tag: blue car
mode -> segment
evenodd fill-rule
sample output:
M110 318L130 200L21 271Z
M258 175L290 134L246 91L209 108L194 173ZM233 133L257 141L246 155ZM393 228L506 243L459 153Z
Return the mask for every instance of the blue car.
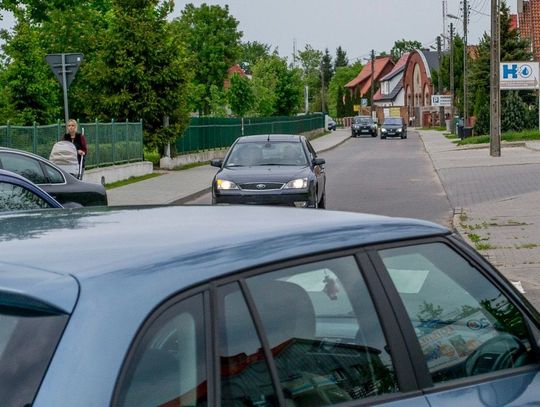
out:
M475 251L445 228L425 221L331 211L303 211L292 208L240 206L189 206L145 208L89 208L0 216L0 398L2 406L358 406L381 404L396 406L478 406L535 405L540 399L539 314L515 288Z
M25 178L15 173L0 169L0 212L10 211L39 209L52 208L62 208L62 205L40 188Z

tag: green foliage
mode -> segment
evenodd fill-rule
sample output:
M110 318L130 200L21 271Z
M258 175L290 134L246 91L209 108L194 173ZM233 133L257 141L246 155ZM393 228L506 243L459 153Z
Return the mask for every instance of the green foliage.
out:
M406 53L422 47L422 44L418 41L414 41L402 39L402 40L395 41L394 45L390 52L393 60L396 62L399 60L402 55Z
M344 89L345 85L357 76L364 66L359 62L357 62L350 66L338 67L328 86L328 110L330 115L334 117L343 117L352 115L344 112L352 111L352 104L350 109L348 109L343 101L344 99L344 95L349 93L348 89Z
M321 111L320 95L321 89L321 63L323 56L322 52L314 49L311 45L307 44L304 50L298 53L298 58L301 64L303 73L302 78L304 83L309 89L309 111ZM317 99L319 103L316 103Z
M514 131L522 131L526 120L527 108L516 91L508 91L506 98L503 101L501 107L502 116L501 121L501 129L503 132Z
M283 116L294 115L299 109L302 101L303 93L303 87L300 70L295 68L288 68L286 60L276 55L272 55L268 57L260 60L253 68L253 80L252 85L255 98L255 111L257 115L262 116L282 115Z
M207 100L207 102L210 108L210 115L217 117L223 117L227 116L227 97L223 87L219 87L216 85L210 85L210 94Z
M11 35L4 31L1 36L5 43L2 47L9 63L0 73L0 118L3 123L9 121L13 124L30 125L34 122L47 124L55 121L61 111L59 88L58 83L50 71L48 66L44 59L45 53L40 43L40 35L38 30L31 22L26 13L17 10L16 14L17 22Z
M187 4L180 18L173 22L174 28L179 34L185 43L195 69L194 83L199 88L193 101L200 114L206 115L210 113L210 94L212 85L222 88L229 68L238 61L241 52L240 43L242 32L237 30L238 22L229 12L228 6L208 5L203 3L200 7L196 7L192 4Z
M187 103L187 85L191 79L191 70L181 42L175 39L169 29L166 17L170 9L168 4L156 8L154 0L132 2L115 0L109 18L109 26L100 43L95 62L88 70L88 77L95 89L93 97L87 99L88 114L98 117L114 118L119 121L127 120L136 121L142 118L145 131L145 142L148 147L159 146L174 141L187 125L189 111ZM165 117L169 118L170 127L163 126Z
M340 67L344 67L349 65L349 61L346 54L346 50L345 52L340 45L336 50L336 55L334 63L334 71L335 71Z
M252 67L261 59L270 56L270 45L269 45L255 41L251 42L241 43L240 67L241 66L247 74L252 74Z
M464 46L463 39L455 34L453 42L453 53L454 81L454 89L456 113L457 115L462 109L463 103L463 52ZM443 56L442 61L441 77L443 85L443 88L450 89L450 53L448 53Z
M477 120L474 127L475 134L482 135L489 134L490 130L490 113L489 104L486 100L485 103L477 105L476 110L476 114Z
M229 106L234 114L241 117L245 115L253 106L255 101L250 79L242 76L236 73L230 78L230 87L228 91L228 98Z

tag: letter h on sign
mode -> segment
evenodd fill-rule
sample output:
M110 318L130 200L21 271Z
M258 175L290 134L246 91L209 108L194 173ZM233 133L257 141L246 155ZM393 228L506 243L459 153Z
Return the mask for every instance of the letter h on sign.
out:
M503 77L504 79L508 79L511 75L512 79L517 79L518 67L518 65L516 64L512 64L511 67L508 65L503 65Z

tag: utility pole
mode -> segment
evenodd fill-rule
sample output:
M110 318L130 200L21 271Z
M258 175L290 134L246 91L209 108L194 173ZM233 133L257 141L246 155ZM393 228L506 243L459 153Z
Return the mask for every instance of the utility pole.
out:
M442 0L443 26L443 33L445 33L446 27L447 8L447 2L446 0ZM446 50L446 39L444 35L442 40L443 42L443 49Z
M370 99L371 111L371 115L373 118L373 112L375 111L374 106L374 99L373 101L375 91L373 90L375 89L374 76L375 55L375 52L372 48L371 55L371 90L370 95L371 101Z
M491 72L490 91L490 155L493 157L500 157L501 153L500 114L500 74L499 70L500 60L500 25L499 0L491 0L491 55L490 68Z
M450 81L451 103L451 127L452 133L455 133L455 125L454 120L455 112L454 108L455 104L455 99L454 92L455 94L454 77L454 29L452 21L450 24Z
M439 95L442 95L443 91L442 78L442 57L441 48L442 44L441 43L441 36L437 36L437 49L439 66L438 79L438 91ZM441 127L444 126L445 121L444 110L444 106L440 106L439 109L439 124Z
M464 43L463 60L463 112L464 126L468 126L468 106L467 67L468 52L467 37L468 24L469 6L467 0L463 0L463 39Z

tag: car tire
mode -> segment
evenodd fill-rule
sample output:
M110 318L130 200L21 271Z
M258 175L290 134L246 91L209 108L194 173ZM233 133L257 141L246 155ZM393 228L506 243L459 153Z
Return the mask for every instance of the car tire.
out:
M386 139L386 136L381 135L381 139Z
M371 136L374 137L378 136L377 135L377 133L376 132L372 132Z

